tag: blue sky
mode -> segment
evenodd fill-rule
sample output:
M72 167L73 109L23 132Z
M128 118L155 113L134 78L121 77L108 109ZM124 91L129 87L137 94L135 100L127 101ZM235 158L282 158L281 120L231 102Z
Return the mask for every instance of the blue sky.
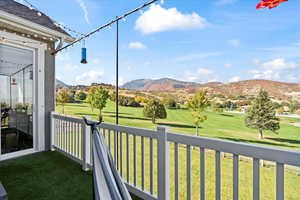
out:
M300 3L296 0L291 0L275 9L254 10L259 0L165 0L131 16L120 22L120 79L122 83L135 79L146 78L157 78L168 77L186 81L194 81L200 83L214 81L228 82L251 79L266 79L290 82L300 82L300 28L299 24L300 12ZM114 26L93 36L86 41L89 64L85 65L80 64L80 44L63 52L57 56L57 78L69 84L88 84L95 82L115 83L115 28ZM48 1L30 0L31 3L57 21L83 33L86 33L107 22L113 18L142 4L147 0L54 0Z

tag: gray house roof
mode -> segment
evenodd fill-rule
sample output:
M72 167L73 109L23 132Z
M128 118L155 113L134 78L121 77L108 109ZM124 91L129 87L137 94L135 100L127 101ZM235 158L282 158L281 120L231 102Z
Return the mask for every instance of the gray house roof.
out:
M13 0L0 0L0 10L1 10L10 14L17 16L48 28L70 36L68 33L61 28L55 25L55 22L49 17L43 13L38 14L39 11L37 11L17 2Z

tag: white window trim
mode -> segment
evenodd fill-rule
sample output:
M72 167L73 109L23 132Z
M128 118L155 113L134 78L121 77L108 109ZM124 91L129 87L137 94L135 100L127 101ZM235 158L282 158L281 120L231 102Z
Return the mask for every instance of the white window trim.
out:
M25 152L25 154L29 154L34 152L45 151L45 95L44 91L45 81L45 74L44 70L45 66L45 52L47 49L47 44L14 34L2 31L0 31L0 35L8 39L8 40L0 42L1 43L22 48L29 49L33 50L35 56L34 57L35 81L34 86L35 95L34 100L35 104L34 111L35 115L34 117L35 125L34 129L35 135L33 139L34 141L34 148L32 149L16 152L9 154L0 155L0 160L4 159L4 158L8 159L14 157L23 156ZM13 42L9 39L13 40L23 41L26 43L20 42Z

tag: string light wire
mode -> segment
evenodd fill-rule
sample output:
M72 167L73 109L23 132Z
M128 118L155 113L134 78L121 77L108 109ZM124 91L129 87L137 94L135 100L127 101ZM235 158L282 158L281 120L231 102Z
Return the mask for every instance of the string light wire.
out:
M58 21L54 21L52 17L51 19L54 23L54 25L59 27L65 30L73 33L78 37L84 36L84 34L77 31L68 27L67 26L57 22ZM45 16L48 16L43 13L44 12L39 11L41 10L39 9L27 0L23 0L28 6L31 9L33 9L37 11L38 16L42 16L42 12Z
M83 40L88 38L101 30L107 28L111 27L111 25L119 21L120 20L125 18L130 15L134 13L142 10L146 7L147 7L156 2L160 0L152 0L144 4L139 7L135 8L135 9L130 11L115 19L101 26L93 31L82 36L71 43L54 51L52 54L53 55L54 55L63 50L69 48L67 47L71 47L75 44Z

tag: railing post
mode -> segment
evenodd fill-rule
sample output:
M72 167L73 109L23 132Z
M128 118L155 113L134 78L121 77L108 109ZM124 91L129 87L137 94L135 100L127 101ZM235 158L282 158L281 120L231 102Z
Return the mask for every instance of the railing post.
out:
M165 127L159 126L158 128L157 126L158 138L158 200L169 200L169 150L167 138L167 128Z
M54 112L51 112L50 115L51 125L51 129L50 134L51 132L51 138L50 147L51 151L54 151L55 150L54 146L55 144L55 140L56 128L54 116Z
M88 167L89 162L91 165L91 144L91 128L83 122L82 121L83 132L82 150L82 157L83 161L82 168L84 171L88 171L89 169L89 165ZM85 117L89 120L90 120L90 117L88 116Z

